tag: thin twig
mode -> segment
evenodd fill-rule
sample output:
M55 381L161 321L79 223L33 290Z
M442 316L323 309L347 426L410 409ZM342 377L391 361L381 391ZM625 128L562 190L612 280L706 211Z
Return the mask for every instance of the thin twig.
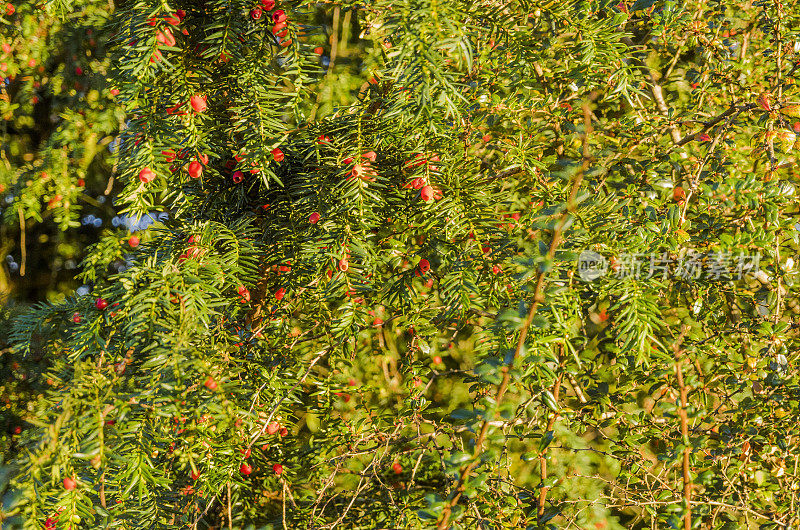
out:
M683 325L680 334L672 346L675 358L675 368L677 379L678 389L680 393L680 405L678 411L680 419L682 436L684 445L683 458L683 496L686 507L686 511L684 517L684 530L691 530L691 517L692 513L691 506L692 481L691 477L690 460L691 449L689 444L688 421L687 406L688 392L684 380L682 371L683 357L683 351L680 346L689 330L689 326Z
M585 101L583 105L584 116L583 159L581 167L574 177L566 208L562 215L560 220L555 229L547 255L547 261L553 261L557 248L561 245L564 230L570 214L574 213L576 196L590 163L589 146L589 139L592 129L589 102ZM509 386L513 367L525 344L529 329L540 305L544 302L544 287L546 275L546 269L540 268L537 272L537 276L532 304L521 329L515 350L513 355L503 370L503 377L496 390L494 402L497 410ZM445 530L448 526L453 507L457 504L465 489L465 484L471 471L478 465L479 457L483 451L483 445L488 434L490 423L490 419L484 419L475 444L475 448L472 461L461 469L454 493L443 509L442 515L437 524L438 530ZM596 94L592 92L591 99L595 98Z

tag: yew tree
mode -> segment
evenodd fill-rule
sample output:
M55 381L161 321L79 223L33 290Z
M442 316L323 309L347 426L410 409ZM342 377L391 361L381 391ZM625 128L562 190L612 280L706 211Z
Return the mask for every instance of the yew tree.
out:
M13 323L14 356L46 359L46 370L35 376L47 389L26 404L25 429L10 456L3 515L10 528L784 528L800 524L798 341L796 136L800 131L800 95L794 75L800 66L800 9L795 1L505 1L373 0L359 3L262 0L150 0L99 2L59 0L25 6L59 21L90 8L101 12L111 113L125 117L115 130L112 167L99 167L120 184L113 194L115 213L137 219L158 214L159 221L134 235L106 229L87 251L77 278L92 291L36 305ZM71 180L82 153L52 142L43 153L58 160L53 179ZM18 191L24 170L25 159L12 169ZM21 192L10 195L12 206L25 204Z

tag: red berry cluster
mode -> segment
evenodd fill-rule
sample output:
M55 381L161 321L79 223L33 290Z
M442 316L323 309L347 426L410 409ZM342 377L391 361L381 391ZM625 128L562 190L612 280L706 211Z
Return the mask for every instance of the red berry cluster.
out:
M431 163L440 161L439 155L435 154L428 156L418 153L413 159L406 162L405 167L411 169L426 165L426 176L414 178L411 182L405 184L403 188L412 188L416 190L420 190L420 198L425 202L429 202L432 200L440 200L443 196L441 191L431 186L427 178L427 174L431 172L435 172L439 170L438 165Z

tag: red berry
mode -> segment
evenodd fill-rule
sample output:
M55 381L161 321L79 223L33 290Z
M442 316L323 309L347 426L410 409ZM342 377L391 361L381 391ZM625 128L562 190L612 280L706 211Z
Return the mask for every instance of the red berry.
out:
M250 292L245 286L241 285L237 288L237 291L241 299L240 300L241 303L249 302L251 299Z
M198 155L198 160L204 165L208 165L209 159L209 158L206 154L200 153Z
M395 462L392 466L392 469L395 474L401 474L403 470L403 469L400 463L399 462Z
M188 166L188 170L190 177L197 179L201 177L203 172L203 167L201 163L197 161L191 161Z
M257 20L260 19L263 13L262 9L259 7L255 7L250 11L250 15L253 20Z
M83 74L83 70L80 66L76 66L75 70L75 74L79 76Z
M377 317L379 318L375 318L372 325L377 327L383 325L384 321L381 318Z
M427 186L422 187L420 194L421 197L423 201L427 202L431 200L432 200L434 192L432 187L429 185L425 185Z
M241 451L244 456L244 458L249 458L251 455L251 450L248 446L248 448L245 448L241 449Z
M129 238L128 243L131 248L136 248L140 243L140 238L134 235Z
M73 312L72 321L75 323L80 323L82 319L80 313L76 312L74 314Z
M430 264L428 260L424 258L421 258L419 262L419 268L422 274L428 273L427 272L431 269Z
M197 480L200 476L201 475L199 471L192 471L190 475L192 480Z
M176 10L175 14L180 21L181 21L185 18L186 14L184 10L180 9L179 9L177 10Z
M273 435L279 432L281 428L279 423L276 421L271 421L267 426L267 432L269 435Z
M283 10L276 10L273 14L272 16L273 22L278 23L284 22L287 18L287 16Z
M200 94L191 96L190 100L190 104L196 113L203 113L207 108L207 97L204 95L198 95Z
M275 6L275 0L261 0L261 3L264 9L270 11L268 10L272 10Z
M233 173L232 178L233 182L237 184L241 183L243 181L244 177L244 173L241 171L237 171Z
M284 428L281 429L280 434L281 437L284 437L288 435L288 429L284 427Z
M492 271L495 275L500 274L501 270L501 269L498 265L494 265L492 268Z
M22 428L19 426L15 426L13 430L14 434L19 434L22 432Z
M435 356L433 359L434 364L442 364L442 358L439 356Z
M251 474L253 470L252 466L246 463L242 463L240 467L240 473L244 475L249 475Z
M176 42L170 28L166 28L162 31L158 31L156 35L158 43L164 46L171 47L175 46Z
M274 295L277 300L281 300L284 298L285 294L285 289L283 288L279 288L275 293Z
M204 384L206 388L212 391L216 390L218 385L217 384L217 383L213 378L209 376L206 380Z
M97 298L95 304L95 305L99 310L103 310L107 308L108 307L108 303L105 299L101 298Z
M322 47L317 47L314 49L314 53L318 55L322 55L324 51L324 48Z
M280 464L275 464L272 466L273 472L277 475L278 475L282 474L283 470L283 466Z
M75 480L74 479L70 477L65 477L62 482L64 489L70 491L75 489L77 484Z
M673 200L677 202L680 202L684 200L686 196L686 194L684 190L681 186L676 186L673 190Z
M144 183L149 183L154 180L156 176L154 172L150 168L146 167L139 172L139 179Z
M285 159L284 158L284 153L278 148L274 148L271 152L275 161L280 162Z
M793 125L793 129L796 133L800 133L800 121L796 122L795 121Z
M343 258L339 261L339 262L338 266L340 271L344 272L348 270L349 266L347 259Z
M313 212L309 217L309 223L314 224L316 224L320 219L320 214L316 212Z

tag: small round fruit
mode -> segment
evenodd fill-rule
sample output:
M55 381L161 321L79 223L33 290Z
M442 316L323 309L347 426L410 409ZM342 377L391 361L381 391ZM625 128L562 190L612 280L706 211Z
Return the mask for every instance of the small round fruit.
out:
M82 319L80 313L76 312L74 312L72 317L72 321L77 324L78 323L80 323Z
M309 223L314 224L316 224L320 219L320 214L316 212L313 212L309 217Z
M244 179L244 173L241 171L237 171L233 173L232 178L233 182L237 184L241 183Z
M207 108L207 96L197 94L190 97L190 104L193 109L196 113L203 113Z
M431 270L429 269L431 268L430 263L427 259L423 258L419 260L419 268L422 274L424 274Z
M402 466L399 462L395 462L392 466L392 469L395 474L401 474L403 470Z
M139 172L139 177L140 181L146 184L152 182L156 176L154 172L150 168L146 167Z
M217 389L217 383L213 378L209 376L206 380L204 384L208 390L209 390L213 391Z
M428 202L432 199L434 194L433 189L430 185L423 186L420 192L420 195L423 201Z
M243 475L249 475L252 473L253 469L251 465L247 463L242 463L240 467L240 473Z
M201 177L203 172L203 167L201 163L197 161L191 161L188 166L188 172L191 178L197 179Z
M269 435L273 435L279 432L281 428L279 423L276 421L271 421L267 426L267 432Z
M280 464L275 464L272 466L273 472L277 475L281 475L283 471L283 466Z
M67 477L63 479L62 483L65 490L70 491L74 490L76 488L77 484L77 483L74 479L70 477Z
M136 248L140 243L140 238L134 235L128 239L128 245L132 248Z
M100 297L99 299L98 297L95 303L96 308L100 310L104 310L108 307L108 303L104 298Z
M241 285L237 288L237 291L240 297L240 302L243 303L249 302L251 300L251 296L249 291L245 286Z

